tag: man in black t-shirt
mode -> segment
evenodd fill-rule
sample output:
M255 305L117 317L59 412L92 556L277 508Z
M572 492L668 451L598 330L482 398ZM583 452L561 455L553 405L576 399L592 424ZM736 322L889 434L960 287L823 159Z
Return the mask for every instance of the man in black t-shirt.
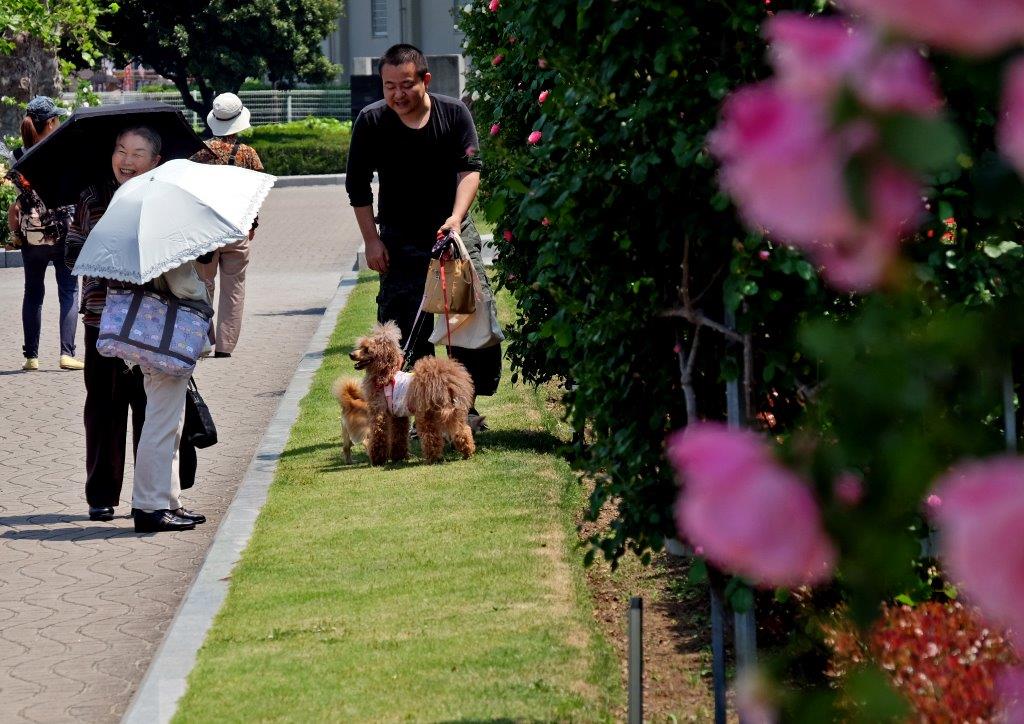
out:
M345 186L363 238L368 266L382 274L378 303L378 321L395 320L404 335L410 335L423 293L431 249L439 233L446 229L459 230L483 284L482 294L488 302L492 299L480 255L481 240L468 214L480 184L481 164L478 153L478 138L470 111L460 100L427 92L431 78L423 54L410 44L392 46L379 61L385 99L363 108L353 125ZM501 360L500 343L479 350L452 347L452 356L467 366L479 395L493 394L500 376ZM410 351L411 360L434 353L429 340L434 318L424 314ZM379 180L378 215L374 218L371 180L375 170Z

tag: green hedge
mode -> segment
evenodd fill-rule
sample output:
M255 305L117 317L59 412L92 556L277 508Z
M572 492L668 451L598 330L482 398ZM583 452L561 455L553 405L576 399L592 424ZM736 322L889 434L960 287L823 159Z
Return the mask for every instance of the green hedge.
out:
M344 174L346 168L352 124L328 118L308 118L300 121L254 127L241 134L243 141L256 149L268 173L276 175Z
M17 190L10 182L0 181L0 211L3 217L0 221L0 248L10 242L10 233L7 222L7 213L9 208L15 201L17 197ZM1 175L3 170L0 170Z

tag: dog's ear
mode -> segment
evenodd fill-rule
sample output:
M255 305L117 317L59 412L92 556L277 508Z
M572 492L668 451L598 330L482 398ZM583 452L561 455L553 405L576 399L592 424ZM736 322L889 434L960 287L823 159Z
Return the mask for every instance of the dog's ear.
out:
M388 321L382 325L378 323L377 327L384 338L396 345L400 345L401 337L401 332L395 321ZM375 332L377 331L375 327Z

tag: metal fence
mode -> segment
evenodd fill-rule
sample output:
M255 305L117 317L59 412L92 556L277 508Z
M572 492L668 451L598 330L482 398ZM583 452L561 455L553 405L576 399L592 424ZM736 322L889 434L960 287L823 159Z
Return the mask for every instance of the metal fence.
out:
M351 120L351 97L350 90L338 90L240 91L238 95L251 114L251 124L255 126L291 121L311 116L328 117L344 120ZM161 101L181 110L197 129L203 126L202 119L193 111L186 109L183 101L177 92L144 93L115 91L98 93L102 105L125 103L144 100ZM198 93L193 91L193 97L198 98ZM66 96L70 101L74 96Z

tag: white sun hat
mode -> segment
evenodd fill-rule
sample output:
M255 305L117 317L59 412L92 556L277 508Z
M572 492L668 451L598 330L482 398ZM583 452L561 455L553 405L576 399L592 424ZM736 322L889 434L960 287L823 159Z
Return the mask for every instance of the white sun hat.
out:
M212 109L206 120L214 135L219 136L226 136L238 133L250 127L250 111L243 104L240 98L235 93L224 93L214 97Z

